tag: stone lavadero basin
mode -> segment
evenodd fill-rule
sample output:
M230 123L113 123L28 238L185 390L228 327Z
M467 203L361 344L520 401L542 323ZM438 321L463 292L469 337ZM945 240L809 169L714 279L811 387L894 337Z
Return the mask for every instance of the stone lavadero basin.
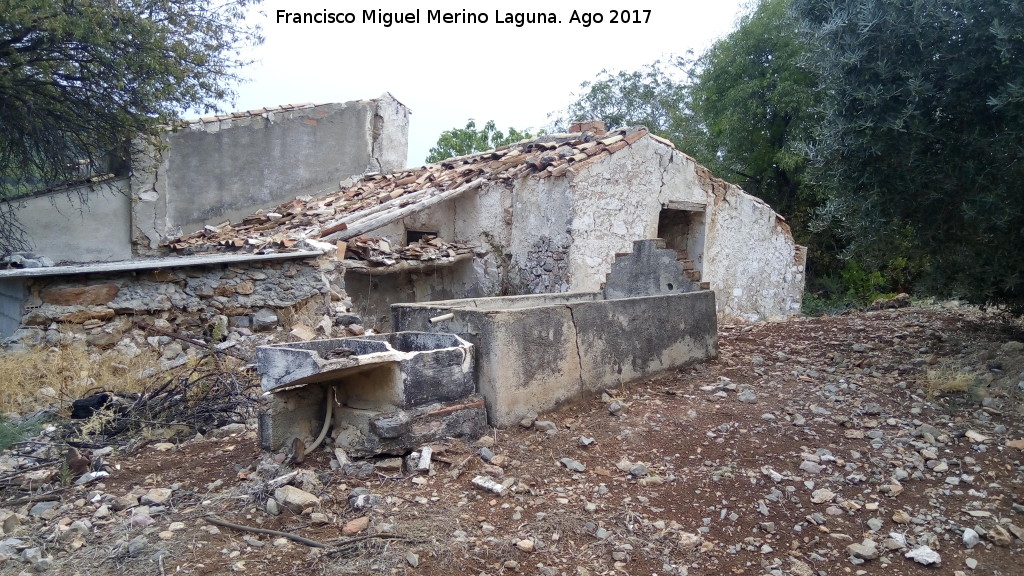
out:
M398 332L387 334L261 346L257 350L256 359L263 390L271 395L270 411L261 418L261 442L264 448L274 450L297 437L310 447L321 434L329 409L332 421L330 441L358 456L382 453L402 453L446 436L470 436L482 434L486 425L483 403L475 394L474 354L472 345L456 335L418 332Z

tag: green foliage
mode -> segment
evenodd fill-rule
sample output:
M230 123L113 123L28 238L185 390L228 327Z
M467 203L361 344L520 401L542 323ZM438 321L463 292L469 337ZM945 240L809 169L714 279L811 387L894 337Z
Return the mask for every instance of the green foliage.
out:
M848 311L855 306L844 297L832 297L821 295L811 291L805 291L802 302L801 311L805 316L817 316L836 315Z
M494 120L486 122L483 128L478 130L474 119L469 119L465 128L456 128L442 132L435 146L430 149L426 162L433 163L449 158L485 151L534 137L529 131L520 131L510 127L507 134L497 129Z
M0 417L0 451L5 450L13 444L21 441L29 437L38 432L40 426L39 422L25 421L14 423L3 417Z
M879 298L887 298L895 295L890 289L894 283L894 279L881 270L865 268L859 261L847 261L839 271L830 270L824 275L818 276L814 284L804 294L802 313L811 316L840 313L852 309L863 309Z
M247 10L262 0L227 0L216 2L187 0L0 0L0 199L79 180L85 176L110 171L110 159L124 156L126 142L136 135L152 133L185 110L205 112L217 109L218 103L235 96L231 86L239 66L246 63L238 57L242 47L261 41L259 30L244 23ZM0 212L0 254L17 246L16 223L9 210Z
M867 305L874 299L881 296L880 290L886 285L886 281L882 274L879 270L866 270L856 261L849 261L840 273L842 284L846 289L848 299L860 305Z
M806 58L821 81L820 92L829 97L821 104L821 120L806 150L813 162L807 175L826 197L819 214L818 229L832 229L844 242L843 257L861 262L865 270L887 270L931 294L1024 308L1024 143L1024 5L1015 0L861 0L839 1L794 0L794 11L812 48Z
M565 131L570 123L597 120L603 121L608 128L643 125L656 134L672 141L678 148L692 153L693 147L703 141L699 128L689 106L689 72L692 62L678 56L668 63L656 61L637 70L613 72L604 69L594 81L581 83L581 92L566 109L549 115L553 128L558 131Z
M693 88L692 108L705 130L707 141L703 150L695 150L697 158L717 175L741 186L748 192L762 198L790 221L799 240L805 242L810 239L806 226L817 200L803 183L805 157L799 145L806 140L816 121L814 110L819 99L816 77L798 64L806 55L806 49L796 33L796 26L788 12L790 0L762 0L742 17L736 30L716 43L698 59L696 78Z

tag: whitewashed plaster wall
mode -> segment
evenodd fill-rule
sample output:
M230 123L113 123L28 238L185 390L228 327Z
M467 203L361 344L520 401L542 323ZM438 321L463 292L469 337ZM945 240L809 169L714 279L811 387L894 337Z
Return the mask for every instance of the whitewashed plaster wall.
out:
M660 210L668 202L689 202L706 205L702 281L709 282L715 292L718 315L724 319L762 320L787 316L799 312L803 292L805 251L793 241L788 225L762 201L715 177L691 158L660 143L648 136L605 160L587 166L572 179L572 219L571 290L598 290L610 268L616 252L629 252L633 240L656 237Z
M745 193L738 187L719 180L715 184L709 204L705 253L704 281L708 281L716 292L717 305L720 317L741 319L749 321L783 318L800 312L804 285L805 248L795 245L788 224L762 201Z
M706 196L699 186L693 173L681 161L686 157L646 136L603 161L586 166L572 181L572 232L574 240L571 252L572 286L573 291L593 291L599 289L611 267L616 253L631 252L633 240L657 237L658 219L663 203L674 201L706 202Z

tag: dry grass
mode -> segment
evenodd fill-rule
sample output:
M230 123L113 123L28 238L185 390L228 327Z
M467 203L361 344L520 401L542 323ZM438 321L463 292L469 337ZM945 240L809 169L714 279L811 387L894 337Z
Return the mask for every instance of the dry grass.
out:
M148 380L141 377L142 370L159 365L159 357L155 352L145 351L132 359L114 350L102 353L90 352L82 346L62 345L52 347L38 347L23 351L9 352L0 352L0 413L23 413L56 403L62 411L68 409L72 401L83 397L92 390L103 388L126 392L140 392Z
M982 386L975 374L947 366L941 366L937 368L928 370L921 382L932 398L944 395L965 394L972 394Z

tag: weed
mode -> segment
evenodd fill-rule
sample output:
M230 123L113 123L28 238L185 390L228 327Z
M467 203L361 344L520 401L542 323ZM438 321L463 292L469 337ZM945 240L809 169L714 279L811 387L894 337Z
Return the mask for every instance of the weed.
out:
M854 303L849 299L844 297L822 297L810 292L805 292L801 308L802 313L807 316L832 316L846 312L856 307Z
M927 371L922 382L930 397L933 398L944 395L969 394L973 400L979 403L984 395L984 384L975 374L944 366Z
M25 421L13 422L0 416L0 451L4 451L13 444L21 441L32 436L38 431L40 427L38 422L30 421Z

